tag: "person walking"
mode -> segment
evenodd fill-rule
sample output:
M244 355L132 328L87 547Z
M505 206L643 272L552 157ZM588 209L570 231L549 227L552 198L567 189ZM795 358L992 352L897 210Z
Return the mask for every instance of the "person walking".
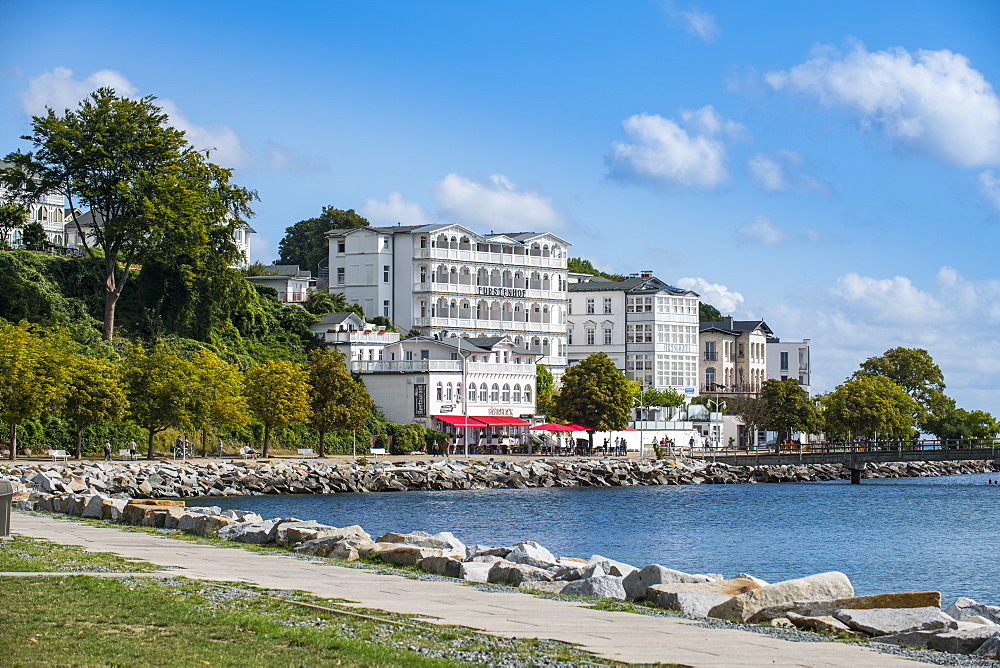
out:
M136 452L137 446L134 438L130 440L128 448L129 450L130 457L133 461L136 457Z
M109 462L113 460L111 454L112 450L110 442L106 441L103 447L104 455L104 460Z
M218 440L217 447L217 457L221 459L223 456L223 451L224 445L223 441L220 437Z

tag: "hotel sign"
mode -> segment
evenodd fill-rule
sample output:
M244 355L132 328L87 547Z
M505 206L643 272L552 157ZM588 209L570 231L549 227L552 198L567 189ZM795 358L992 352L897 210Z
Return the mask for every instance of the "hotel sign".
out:
M414 385L414 416L427 416L427 385L423 384L418 385Z
M488 416L502 416L513 417L513 413L511 408L488 408Z
M477 295L518 298L527 298L527 289L519 289L499 287L477 286Z

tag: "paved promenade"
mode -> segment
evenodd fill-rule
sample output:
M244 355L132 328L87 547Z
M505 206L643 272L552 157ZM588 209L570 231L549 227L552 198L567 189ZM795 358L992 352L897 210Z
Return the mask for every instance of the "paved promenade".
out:
M527 594L486 592L452 582L422 581L322 563L309 562L282 555L260 555L240 549L190 543L163 537L89 526L79 522L13 512L12 533L152 562L170 570L172 574L194 579L220 581L240 581L275 589L303 590L325 598L346 599L364 607L422 616L426 621L463 626L500 636L551 639L576 644L603 657L631 663L671 662L698 667L773 666L899 666L922 665L851 644L824 642L792 642L744 631L712 628L688 620L592 610L575 603L538 598Z

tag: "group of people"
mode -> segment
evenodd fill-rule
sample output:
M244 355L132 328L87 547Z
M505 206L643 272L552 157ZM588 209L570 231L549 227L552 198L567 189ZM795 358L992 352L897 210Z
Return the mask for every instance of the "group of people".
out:
M110 441L106 441L103 447L104 461L112 461L112 447ZM137 454L136 443L134 439L131 439L127 448L131 459L135 459Z
M605 455L616 456L627 456L627 440L623 437L616 437L612 442L610 438L605 438L603 445L603 450Z

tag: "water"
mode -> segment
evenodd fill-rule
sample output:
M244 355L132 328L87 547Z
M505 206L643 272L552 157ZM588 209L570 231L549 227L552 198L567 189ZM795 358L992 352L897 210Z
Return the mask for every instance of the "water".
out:
M861 485L827 483L536 489L208 498L189 503L252 510L266 518L292 516L338 526L359 524L374 537L388 531L450 531L467 544L507 545L519 540L535 540L560 556L588 557L596 553L639 566L655 562L684 571L721 573L729 577L744 571L773 582L829 570L845 571L859 595L891 591L941 591L946 606L957 596L967 596L985 603L1000 604L1000 541L993 525L1000 502L1000 487L986 484L998 474L974 474L948 477L867 480Z

